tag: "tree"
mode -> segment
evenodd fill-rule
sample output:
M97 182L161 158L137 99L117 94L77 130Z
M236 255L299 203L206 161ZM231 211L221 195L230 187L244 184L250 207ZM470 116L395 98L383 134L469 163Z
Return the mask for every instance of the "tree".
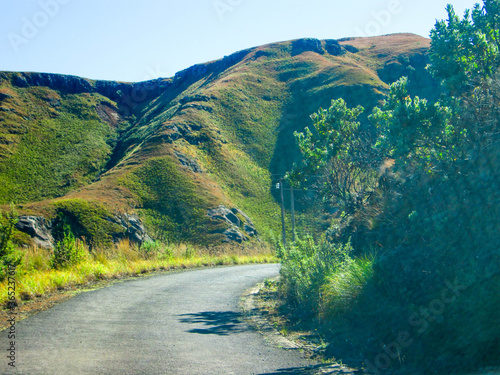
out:
M376 179L376 171L372 168L376 163L373 159L368 135L360 130L359 116L365 111L363 107L348 108L343 98L331 101L331 106L327 109L321 109L312 115L312 131L307 127L304 133L295 132L295 137L303 158L301 163L294 166L288 177L294 185L299 186L312 179L316 182L315 186L323 200L338 205L345 214L351 215L365 205L373 191Z
M496 0L485 0L483 6L476 4L472 12L467 10L462 21L456 14L452 5L447 6L448 17L447 21L438 21L431 33L431 71L435 77L441 80L450 91L452 95L459 95L464 92L470 92L476 86L493 76L500 61L500 2Z

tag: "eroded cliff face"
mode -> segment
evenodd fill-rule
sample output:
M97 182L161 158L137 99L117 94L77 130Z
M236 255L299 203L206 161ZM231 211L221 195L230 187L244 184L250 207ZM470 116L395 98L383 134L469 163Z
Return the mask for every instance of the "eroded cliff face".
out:
M435 85L425 70L429 40L411 34L399 34L373 38L349 38L338 40L301 39L243 50L219 60L193 66L170 77L135 83L94 80L59 74L0 72L0 205L13 201L24 204L25 213L36 217L41 211L53 215L66 200L65 207L87 207L83 202L89 202L102 217L116 217L117 213L137 214L153 234L167 233L166 237L203 243L226 242L229 238L255 240L249 233L267 234L271 230L279 231L278 197L273 195L273 174L280 175L287 171L298 156L293 136L293 131L301 131L310 124L309 115L320 107L327 108L333 98L344 97L350 106L363 105L368 111L382 101L390 83L403 75L409 76L418 95L425 97L436 95ZM245 212L249 232L241 225L237 235L226 220L213 220L208 213L222 206Z

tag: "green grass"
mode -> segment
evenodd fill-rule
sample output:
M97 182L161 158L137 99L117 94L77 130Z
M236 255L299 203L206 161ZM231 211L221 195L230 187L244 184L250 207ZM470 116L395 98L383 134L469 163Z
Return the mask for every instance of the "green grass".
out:
M196 81L189 78L178 82L156 98L137 103L132 116L123 120L116 129L99 119L95 108L101 101L119 107L117 103L96 93L68 94L45 87L13 87L7 78L0 83L0 91L8 96L0 103L7 111L0 111L0 204L9 202L24 203L60 197L100 202L113 214L133 211L139 214L150 231L160 239L189 241L206 244L224 240L216 223L207 221L206 210L221 205L240 208L251 217L264 239L272 240L272 233L280 233L280 220L278 196L272 192L273 174L284 174L296 159L298 154L292 133L310 125L309 114L330 103L331 99L343 96L351 105L362 104L368 107L380 99L384 85L376 79L376 70L385 62L367 47L362 53L338 57L308 53L291 57L291 42L283 42L259 48L233 66L210 72ZM195 157L206 173L194 175L176 161L173 151L179 151ZM37 206L30 206L30 214L42 214L47 205L53 207L52 203L43 202ZM200 95L210 99L186 103L182 100L189 96L195 98ZM184 137L170 139L175 127L183 130ZM398 53L413 53L414 46L398 47ZM96 228L87 236L107 237ZM297 212L303 223L313 214ZM190 104L203 105L205 109L189 108ZM101 220L96 220L97 226L108 230ZM80 210L72 203L64 203L74 210Z
M96 250L88 254L84 260L73 266L55 270L50 267L51 252L40 248L31 248L25 252L22 265L18 267L15 277L16 283L16 297L19 303L33 299L58 290L65 290L84 286L95 281L137 276L155 272L189 268L276 262L275 258L270 250L264 247L250 246L238 249L232 248L223 248L211 249L185 244L162 246L169 248L171 256L145 256L141 250L125 241L105 250ZM0 286L0 305L5 306L8 299L8 290L7 279Z
M217 202L209 195L201 184L197 184L195 180L188 175L184 174L172 158L168 157L149 159L143 166L138 168L122 179L122 183L135 194L142 210L140 211L149 227L156 232L163 232L167 240L184 240L191 239L199 243L206 244L210 243L217 234L210 234L206 229L210 227L216 230L217 224L211 221L207 214L207 209L217 207Z
M10 106L19 116L8 118L0 124L0 135L11 137L14 141L6 155L0 159L0 204L5 204L13 201L19 203L34 201L61 196L77 188L90 184L103 170L112 151L116 136L116 130L100 120L93 108L102 100L110 101L99 95L93 94L67 95L62 97L56 92L47 88L32 87L24 90L20 89L11 90L14 97L5 104ZM52 107L47 100L59 101L59 106ZM22 129L17 129L20 125Z

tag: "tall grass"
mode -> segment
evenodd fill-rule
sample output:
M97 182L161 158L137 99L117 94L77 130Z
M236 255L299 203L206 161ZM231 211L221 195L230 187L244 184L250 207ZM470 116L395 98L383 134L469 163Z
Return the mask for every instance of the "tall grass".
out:
M16 298L18 303L36 298L52 292L88 285L101 280L109 280L145 274L158 271L210 266L276 262L276 259L268 247L257 245L250 245L240 248L236 248L228 246L209 249L186 244L172 245L166 245L158 243L147 245L146 249L135 246L126 240L106 249L97 249L89 252L87 245L79 244L84 247L86 254L77 264L68 264L63 267L53 268L54 252L37 247L32 247L24 251L24 256L21 264L17 267L15 279L16 285ZM0 284L0 305L5 306L8 298L8 279Z
M372 275L373 258L368 257L355 259L352 255L353 250L349 242L345 245L332 243L322 240L317 243L310 237L304 237L286 248L279 246L278 255L282 263L281 274L280 292L298 320L325 319L349 308L356 298L360 294Z

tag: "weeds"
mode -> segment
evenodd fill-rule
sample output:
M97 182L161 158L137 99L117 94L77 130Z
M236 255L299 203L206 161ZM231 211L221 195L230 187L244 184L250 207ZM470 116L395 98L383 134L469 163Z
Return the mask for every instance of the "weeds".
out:
M69 235L52 251L34 247L23 251L22 261L16 271L16 278L17 282L16 295L19 304L22 300L29 300L57 290L71 289L80 286L99 280L107 280L138 275L161 270L168 270L207 266L259 263L268 263L277 261L270 250L265 247L239 249L228 247L217 249L206 249L184 244L172 245L166 245L156 242L152 244L144 244L140 247L132 244L127 240L122 241L109 248L89 250L86 244ZM5 306L8 297L6 280L0 283L0 305ZM54 263L62 266L53 267Z

